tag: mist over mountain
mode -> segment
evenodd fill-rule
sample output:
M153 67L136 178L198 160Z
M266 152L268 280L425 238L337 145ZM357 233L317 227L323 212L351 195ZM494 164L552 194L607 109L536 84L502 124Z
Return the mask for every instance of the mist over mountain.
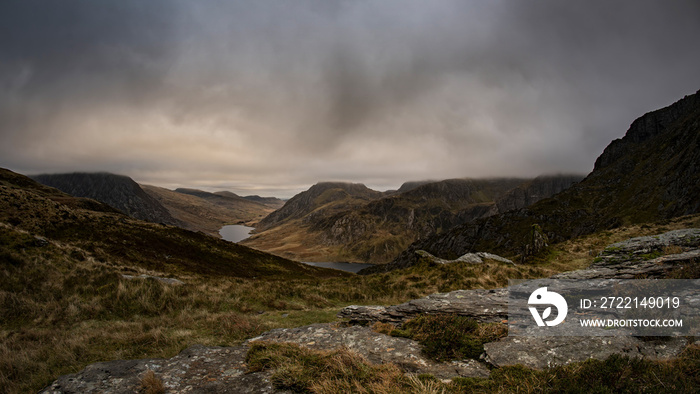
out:
M450 258L470 252L485 251L513 256L522 253L531 235L533 225L539 226L551 242L558 242L598 231L635 223L651 222L700 212L700 92L688 96L667 107L647 113L634 121L623 138L612 141L596 161L595 168L585 179L552 198L542 200L529 207L458 226L445 233L415 242L388 266L380 269L393 269L413 264L418 260L415 251L424 250L441 257Z

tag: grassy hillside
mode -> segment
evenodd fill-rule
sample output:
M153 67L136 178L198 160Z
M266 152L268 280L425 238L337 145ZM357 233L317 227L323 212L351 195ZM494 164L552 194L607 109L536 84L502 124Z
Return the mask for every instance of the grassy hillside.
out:
M149 185L141 185L145 192L149 194L166 207L172 216L185 224L186 229L204 232L218 237L218 231L223 225L240 223L248 225L252 225L275 210L272 207L253 201L224 194L207 193L203 196L183 193Z
M134 221L92 200L76 199L3 170L0 180L0 202L3 216L0 220L0 386L7 393L36 392L60 375L75 372L94 362L105 360L168 357L195 343L210 345L233 345L270 329L333 321L340 307L352 304L396 304L440 291L504 286L509 278L534 278L588 265L593 259L591 252L600 250L609 243L630 237L700 224L699 217L684 218L659 226L631 227L592 235L560 245L531 265L516 267L495 262L476 265L466 263L435 266L426 261L410 268L377 275L359 276L306 267L215 239L173 228ZM150 245L135 244L137 234L181 249L160 258L150 254ZM123 274L174 277L184 281L179 285L166 284L155 279L126 279ZM213 247L208 263L196 257ZM102 233L105 222L114 228ZM92 236L76 227L87 227ZM153 247L162 254L167 248ZM253 268L259 261L262 267Z
M356 261L376 263L385 263L390 261L413 242L433 234L440 234L457 225L499 213L496 201L524 184L522 192L510 198L504 206L521 207L559 192L580 178L567 176L551 176L534 181L514 178L490 179L452 179L434 182L415 182L402 188L404 192L385 195L370 193L361 185L319 184L293 198L281 209L270 215L262 221L257 234L243 243L281 256L307 261Z

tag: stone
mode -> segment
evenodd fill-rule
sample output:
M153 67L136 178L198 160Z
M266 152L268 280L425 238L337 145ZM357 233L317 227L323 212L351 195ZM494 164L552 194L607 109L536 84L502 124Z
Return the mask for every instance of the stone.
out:
M673 337L646 341L632 336L608 337L516 337L512 336L503 338L498 341L484 344L485 353L483 358L488 363L496 367L509 366L519 364L536 369L544 369L576 362L584 361L590 358L603 360L614 354L657 360L672 358L678 355L689 342L683 337Z
M485 365L475 360L464 360L445 363L439 363L426 358L421 354L421 347L419 343L410 339L394 337L375 332L371 328L362 326L350 326L334 323L326 323L288 329L276 329L267 332L258 337L248 340L247 344L258 341L292 343L314 350L331 350L344 347L364 357L373 364L392 363L402 368L405 372L419 374L432 374L440 379L450 379L454 377L489 377L489 370Z
M507 263L515 265L513 261L494 254L484 252L472 253L467 253L453 260L448 260L437 257L424 250L417 250L416 254L427 259L433 263L438 264L449 264L458 262L462 262L474 264L482 264L484 259L494 260L503 263Z
M140 392L142 375L151 369L163 383L167 393L282 393L287 392L275 389L269 380L270 372L246 373L247 369L245 358L248 348L244 346L232 347L208 347L200 345L194 345L170 359L119 360L92 364L75 374L61 376L48 387L40 392L45 394L72 393L93 393L116 394Z
M350 319L351 322L368 322L379 321L397 324L423 314L455 314L470 317L480 322L501 322L507 319L508 310L507 306L508 296L507 288L487 290L482 289L466 290L459 290L451 292L434 294L423 298L414 300L398 305L385 307L381 306L360 306L354 305L343 308L338 314L338 318Z

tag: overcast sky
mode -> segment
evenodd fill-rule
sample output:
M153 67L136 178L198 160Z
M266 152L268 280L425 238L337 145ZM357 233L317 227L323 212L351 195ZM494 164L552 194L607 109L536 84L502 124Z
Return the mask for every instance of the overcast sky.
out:
M0 166L26 174L81 171L108 171L128 175L141 183L288 197L321 180L359 181L377 189L397 188L403 181L460 177L525 176L563 172L589 173L595 159L612 139L622 137L634 118L700 90L700 1L537 1L285 0L215 1L115 0L55 1L7 0L0 2Z

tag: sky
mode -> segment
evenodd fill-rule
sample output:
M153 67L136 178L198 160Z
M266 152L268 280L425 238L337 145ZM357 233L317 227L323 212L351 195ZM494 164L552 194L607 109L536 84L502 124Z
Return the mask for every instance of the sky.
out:
M518 176L533 177L542 174L591 172L595 159L611 140L622 137L633 120L646 112L664 107L700 88L700 1L642 1L292 0L195 0L83 0L7 0L0 2L0 166L25 174L106 171L132 176L137 182L170 188L185 187L288 198L320 181L360 182L378 190L395 189L409 180Z

